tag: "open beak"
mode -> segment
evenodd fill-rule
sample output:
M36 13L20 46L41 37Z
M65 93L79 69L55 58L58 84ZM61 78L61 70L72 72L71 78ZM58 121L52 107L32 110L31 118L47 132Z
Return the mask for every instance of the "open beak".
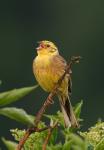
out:
M37 50L40 50L41 48L40 43L41 45L41 41L39 41L37 42L39 46L35 49Z
M40 50L42 48L40 46L36 48L36 50Z
M40 40L39 42L36 42L40 45L35 49L38 50L42 50L40 49L45 48L43 44L42 44Z

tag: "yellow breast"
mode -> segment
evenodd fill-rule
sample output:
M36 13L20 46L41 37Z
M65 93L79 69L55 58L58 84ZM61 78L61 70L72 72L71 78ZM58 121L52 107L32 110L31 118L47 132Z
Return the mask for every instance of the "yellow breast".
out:
M47 56L39 57L41 56L37 56L35 60L34 59L33 68L34 74L38 82L42 88L46 91L50 92L53 88L55 84L58 81L59 77L55 72L55 70L54 66L53 66L51 61L51 57L50 57L46 55Z

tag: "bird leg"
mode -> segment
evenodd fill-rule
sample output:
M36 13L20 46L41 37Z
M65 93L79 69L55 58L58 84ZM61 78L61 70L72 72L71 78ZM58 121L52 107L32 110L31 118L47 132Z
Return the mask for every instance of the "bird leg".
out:
M54 101L50 95L48 98L48 99L47 103L52 104L54 104Z

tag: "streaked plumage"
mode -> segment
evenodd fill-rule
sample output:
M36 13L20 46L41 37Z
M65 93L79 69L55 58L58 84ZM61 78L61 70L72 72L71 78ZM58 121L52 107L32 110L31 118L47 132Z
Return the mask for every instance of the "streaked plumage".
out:
M51 92L55 85L63 74L64 74L66 65L67 65L66 61L60 56L57 48L52 42L48 41L42 41L39 43L39 47L37 48L37 52L38 54L34 60L33 65L33 71L37 81L38 81L39 84L45 91L50 92ZM66 127L74 126L74 127L78 125L74 114L73 111L71 104L69 100L69 97L71 93L71 79L70 74L66 74L66 75L61 85L58 90L57 94L59 98L60 103L62 112L63 112L64 119ZM70 86L69 84L70 82ZM69 88L69 92L68 90Z

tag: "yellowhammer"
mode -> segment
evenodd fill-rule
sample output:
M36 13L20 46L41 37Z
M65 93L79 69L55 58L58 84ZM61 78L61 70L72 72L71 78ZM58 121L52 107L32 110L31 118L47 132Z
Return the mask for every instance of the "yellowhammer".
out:
M58 49L55 44L49 41L44 40L39 42L39 46L37 49L37 55L33 62L33 71L37 81L38 81L39 84L45 91L50 92L51 92L56 84L60 78L64 73L65 72L65 68L67 64L63 57L60 56L58 50ZM70 98L72 82L71 84L71 78L70 74L66 74L64 79L61 84L59 88L58 87L57 96L58 96L61 107L61 108L63 115L66 128L67 127L72 127L70 126L77 127L78 125L78 124L72 108L71 103L69 98Z

